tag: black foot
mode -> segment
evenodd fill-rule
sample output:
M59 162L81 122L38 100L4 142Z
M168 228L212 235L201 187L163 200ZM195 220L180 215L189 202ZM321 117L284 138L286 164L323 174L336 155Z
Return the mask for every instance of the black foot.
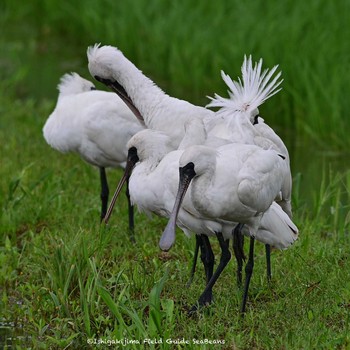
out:
M208 306L212 304L213 298L211 291L210 293L207 293L207 295L203 296L203 294L196 304L192 306L188 312L189 317L190 316L192 316L195 314L204 307Z

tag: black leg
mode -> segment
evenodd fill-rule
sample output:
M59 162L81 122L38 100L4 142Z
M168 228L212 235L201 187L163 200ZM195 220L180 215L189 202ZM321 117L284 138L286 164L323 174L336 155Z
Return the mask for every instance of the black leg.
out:
M210 242L208 236L204 235L201 235L202 239L202 246L200 246L201 250L201 259L203 263L205 271L206 279L206 284L208 284L213 275L214 263L215 258L212 250Z
M233 249L237 263L237 284L240 288L242 285L242 278L243 260L245 260L244 249L243 251L244 241L244 237L241 232L242 228L243 228L243 224L237 224L233 231Z
M194 274L195 273L198 256L199 249L200 245L200 243L202 239L200 235L195 235L196 241L195 249L192 264L190 275L190 277L186 285L187 289L190 286L193 280Z
M209 282L201 295L198 300L197 305L194 305L189 312L191 314L195 312L198 308L205 305L210 298L212 294L212 288L230 259L231 258L231 254L229 250L229 241L224 239L222 233L217 233L217 237L219 241L220 247L222 252L219 264L215 272L211 277Z
M269 244L265 244L266 259L267 269L267 278L269 284L271 281L271 246Z
M241 311L241 315L243 316L245 312L246 306L247 297L249 288L250 280L253 272L254 262L254 247L255 239L251 236L250 241L249 257L245 268L246 278L242 302Z
M193 261L192 265L190 278L187 284L188 288L192 282L195 271L199 248L201 249L201 259L204 266L205 273L206 277L206 283L208 283L213 274L214 262L215 258L212 250L210 242L207 236L202 234L203 235L196 235L196 243Z
M134 208L132 204L131 203L129 189L129 179L127 179L126 184L126 195L128 203L128 207L129 223L129 228L130 240L134 243L135 243L134 228Z
M101 211L101 221L103 220L106 214L107 210L109 194L109 190L106 173L104 166L99 168L100 172L101 192L100 196L102 204Z

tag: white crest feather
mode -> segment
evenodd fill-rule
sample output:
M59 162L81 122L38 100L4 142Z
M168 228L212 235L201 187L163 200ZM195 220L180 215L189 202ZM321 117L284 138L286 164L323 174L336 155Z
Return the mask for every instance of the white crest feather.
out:
M205 107L218 107L232 111L247 112L252 111L265 102L269 98L281 90L279 87L283 80L284 79L278 80L281 76L281 72L278 72L272 80L272 78L278 67L278 65L274 66L271 70L266 69L262 72L262 59L253 65L251 55L248 59L244 55L244 61L241 68L242 74L242 81L239 77L237 81L233 81L230 76L221 71L222 78L230 90L228 92L230 98L224 98L215 93L215 97L209 97L212 101Z
M87 55L89 60L93 58L97 55L98 49L100 48L101 44L102 43L97 43L92 46L89 46L87 50Z
M78 74L74 72L70 72L72 73L67 73L63 75L60 79L60 82L57 87L60 92L60 96L67 95L76 94L88 91L95 89L95 85L91 82L90 81L83 78Z

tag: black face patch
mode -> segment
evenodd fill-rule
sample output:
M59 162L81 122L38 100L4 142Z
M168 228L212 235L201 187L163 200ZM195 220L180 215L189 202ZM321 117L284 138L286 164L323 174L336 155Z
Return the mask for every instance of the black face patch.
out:
M124 97L130 101L131 101L126 91L123 86L116 81L113 81L109 79L98 77L100 76L95 76L95 79L100 82L111 88L113 90Z
M180 168L180 174L183 174L181 175L189 178L193 178L196 174L195 170L194 169L194 163L192 162L187 163L184 167Z
M136 147L131 147L128 151L128 155L127 157L128 161L134 163L132 164L136 164L139 160L139 157L138 156Z
M109 79L102 78L98 76L95 76L95 79L100 82L104 84L110 88L112 90L122 99L134 114L139 121L140 121L142 125L145 125L143 116L142 116L140 112L137 108L133 103L133 102L127 93L123 86L116 81L113 81Z

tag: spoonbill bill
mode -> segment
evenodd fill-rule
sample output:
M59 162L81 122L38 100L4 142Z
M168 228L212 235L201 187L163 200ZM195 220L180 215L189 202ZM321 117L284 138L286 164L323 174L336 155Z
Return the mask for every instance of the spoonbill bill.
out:
M78 154L87 162L99 168L101 184L101 199L102 203L101 214L101 221L104 217L107 210L109 191L105 167L125 167L127 152L126 144L134 134L144 128L125 104L115 93L96 90L94 84L75 73L63 75L58 86L59 93L56 107L47 120L43 128L43 134L47 143L55 149L63 153L74 152ZM128 196L129 208L129 223L131 231L133 231L133 209Z
M286 170L285 157L273 150L264 150L254 145L230 144L215 149L204 146L193 146L185 150L179 160L180 181L174 207L167 226L160 240L160 248L165 251L169 250L175 241L175 226L179 209L191 182L191 198L194 208L205 218L218 221L223 220L244 224L249 229L250 243L249 257L246 267L246 277L241 312L245 312L246 302L249 286L254 264L254 240L258 239L266 243L279 248L287 248L298 237L298 230L285 213L280 210L285 216L282 221L287 223L282 226L279 215L273 215L271 226L278 228L278 232L273 231L273 241L267 242L263 232L258 233L262 219L280 193L284 174ZM228 239L223 236L221 232L216 232L222 252L221 260L209 283L197 302L201 306L208 290L211 290L213 286L230 259L230 253L228 247Z

